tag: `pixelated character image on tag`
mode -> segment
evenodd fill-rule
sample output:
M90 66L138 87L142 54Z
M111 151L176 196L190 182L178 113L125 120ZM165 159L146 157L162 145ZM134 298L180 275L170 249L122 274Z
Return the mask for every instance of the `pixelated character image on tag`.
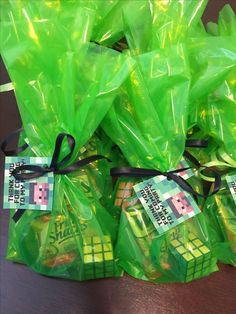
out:
M177 169L182 169L186 168L186 164L184 164L184 163L180 161L177 167ZM187 171L188 170L184 170L182 171L178 174L182 177L186 176L188 174Z
M178 169L186 169L178 173L178 175L182 177L182 178L186 180L195 175L194 174L194 173L189 165L185 160L181 160L178 165L177 168Z
M37 183L33 182L35 183L30 183L30 194L29 196L30 204L41 205L46 205L48 204L49 194L49 184L47 183Z
M181 192L177 194L166 200L166 201L170 207L174 214L177 219L187 214L194 213L194 209L192 206L184 193L185 192Z

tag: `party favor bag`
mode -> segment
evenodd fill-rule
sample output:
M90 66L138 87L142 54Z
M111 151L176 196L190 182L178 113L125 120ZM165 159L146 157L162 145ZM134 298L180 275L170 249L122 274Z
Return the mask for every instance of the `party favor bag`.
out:
M183 183L183 179L188 180L193 174L189 173L189 166L179 165L185 148L188 114L188 94L190 86L189 68L184 46L176 45L141 55L136 58L136 66L123 86L119 95L103 121L102 126L107 133L120 148L131 166L140 168L123 168L113 169L112 173L121 177L117 182L115 190L114 204L122 209L116 253L121 266L131 275L137 278L157 282L187 282L206 275L216 270L216 259L212 254L206 222L204 217L190 195L185 193L183 189L179 187L179 180ZM143 181L149 177L149 181ZM151 186L155 187L153 192ZM146 204L150 205L148 210ZM161 195L165 195L164 200Z
M235 194L236 186L236 171L227 171L227 174L224 179L222 185L221 189L215 196L209 197L205 203L203 210L209 221L208 225L210 229L210 241L211 239L214 254L219 260L224 263L229 264L236 266L236 200Z
M125 34L129 47L132 51L136 55L155 50L159 48L163 48L180 43L185 42L188 37L202 32L202 28L201 17L207 4L207 0L198 1L192 1L184 0L180 2L175 0L167 1L159 1L152 0L148 1L136 1L136 6L140 6L134 18L134 10L123 10L123 19L125 27Z
M44 3L31 3L19 1L17 6L10 4L5 7L2 22L1 54L15 88L16 97L22 120L27 143L30 149L29 158L22 156L19 161L30 166L37 166L43 175L38 176L37 181L29 180L29 174L17 170L19 176L26 176L25 183L30 190L31 197L28 201L35 210L24 210L19 207L12 214L16 222L11 222L10 229L14 234L15 245L21 261L37 272L47 275L79 280L115 276L120 276L121 272L117 266L113 248L116 237L117 223L116 217L102 206L101 195L104 191L103 183L96 170L107 169L107 161L99 155L92 157L86 146L112 103L118 88L126 77L129 69L123 56L115 51L89 43L92 26L93 11L78 7L76 11L62 6L48 6ZM6 163L10 170L14 158L10 156ZM50 202L52 210L48 211ZM33 170L33 176L38 171Z
M235 103L236 87L235 83L236 71L236 52L235 48L236 38L236 25L235 14L230 6L226 5L219 14L218 24L212 24L208 25L208 29L220 45L214 49L215 57L208 59L208 66L204 72L202 70L202 77L211 82L211 93L200 102L197 108L196 120L198 126L211 143L211 148L205 156L200 156L201 160L209 166L214 167L222 176L222 188L217 194L207 199L204 208L204 212L209 220L210 232L214 253L221 262L227 263L235 265L236 257L235 253L236 239L235 225L236 219L236 207L234 199L235 170L236 166L236 108ZM218 63L218 67L212 65ZM212 178L205 178L210 181ZM198 60L204 60L199 57Z

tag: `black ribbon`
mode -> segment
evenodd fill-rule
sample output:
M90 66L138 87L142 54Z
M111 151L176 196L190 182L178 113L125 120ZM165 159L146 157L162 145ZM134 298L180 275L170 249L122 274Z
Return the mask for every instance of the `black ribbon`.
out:
M47 173L52 172L55 174L67 174L75 171L82 167L87 165L95 161L102 159L110 160L104 156L100 155L93 155L77 161L71 165L66 166L70 160L73 154L75 146L75 140L73 136L69 134L64 133L60 133L57 137L51 163L49 167L48 166L26 165L19 166L14 169L12 173L16 180L21 181L29 180L35 178L41 177ZM22 131L22 129L13 132L1 143L1 148L4 153L9 156L9 153L14 153L21 152L29 146L27 144L16 150L7 151L6 149L9 143L16 135ZM69 153L59 162L59 157L62 145L65 138L67 138L69 149ZM18 209L14 215L13 219L16 223L24 213L25 209Z
M201 167L201 165L197 159L189 152L185 150L183 154L183 156L191 162L198 167Z
M209 144L207 140L197 139L188 139L187 141L186 139L185 147L200 148L204 148L208 147L208 143Z
M8 150L6 149L10 142L19 134L23 131L23 128L20 128L10 133L1 144L1 149L3 153L7 156L15 156L19 154L21 152L27 149L28 148L28 144L26 143L22 146L17 148L17 149L12 150Z
M221 186L221 175L212 168L202 166L196 158L192 154L185 150L183 155L195 165L199 168L202 168L201 172L206 169L212 172L215 179L214 183L213 190L210 194L203 194L196 192L188 182L177 174L183 171L194 168L190 167L178 169L172 171L164 172L154 169L139 168L129 167L118 167L112 168L110 172L111 176L139 177L149 177L161 175L166 176L168 180L172 180L176 182L182 189L190 193L196 197L201 197L205 198L209 196L213 195L218 192ZM186 140L186 147L204 148L208 146L208 141L204 140L192 139L190 140Z
M221 176L215 170L207 168L208 170L212 171L213 175L215 179L213 190L210 194L202 194L195 191L192 187L187 181L177 174L183 171L190 169L192 169L192 167L183 168L174 170L172 171L164 172L158 171L160 170L142 168L128 167L114 167L116 168L112 168L110 172L111 176L135 177L149 177L161 175L166 176L168 180L172 180L176 182L182 189L188 192L197 197L201 197L205 198L209 196L213 195L219 191L221 184Z
M208 147L208 143L209 144L207 140L193 139L188 139L187 141L186 139L185 147L194 148L204 148ZM195 165L198 167L201 167L201 165L197 159L189 152L186 149L183 154L184 157L190 161Z

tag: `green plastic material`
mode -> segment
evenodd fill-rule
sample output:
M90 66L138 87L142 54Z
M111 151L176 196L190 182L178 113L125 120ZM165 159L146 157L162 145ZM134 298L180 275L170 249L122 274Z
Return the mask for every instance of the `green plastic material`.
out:
M208 136L202 131L197 132L192 134L193 137L208 139L209 143L208 147L204 149L191 149L191 153L203 164L214 166L215 171L219 172L222 176L221 189L215 195L208 197L202 207L204 215L206 217L212 249L214 256L223 263L236 266L236 206L226 180L225 176L235 174L236 162L230 159L230 155L226 154L224 147L219 147L218 143L212 138ZM210 176L207 173L203 175ZM209 177L209 184L210 182L211 177Z
M204 212L208 218L208 224L210 231L210 241L211 239L214 254L222 263L229 264L236 266L236 205L230 192L227 184L224 180L221 189L217 194L212 197L208 198L204 206Z
M132 56L135 63L130 75L121 88L120 93L116 98L113 105L103 121L102 126L106 132L119 147L131 166L158 169L162 171L167 171L176 168L183 154L189 123L190 102L192 78L192 71L189 58L189 45L186 38L181 36L179 29L173 36L173 42L169 40L164 44L164 36L160 38L161 43L153 36L150 46L134 40L135 35L139 36L138 28L131 29L131 25L126 32L131 51L124 54ZM164 260L167 262L169 255L173 250L169 240L172 232L168 232L160 238L144 211L132 189L132 179L125 179L121 178L118 182L114 195L114 204L122 208L118 239L116 251L121 266L131 275L137 278L155 282L190 281L186 274L187 268L182 267L181 259L177 257L171 260L171 269L179 268L179 272L174 275L175 271L166 271L164 266L160 264L159 257L162 250L167 247ZM193 234L210 252L206 259L210 259L208 266L196 271L192 275L191 280L202 277L216 270L216 258L212 255L208 232L203 214L199 214L188 222L181 224L177 229L181 234L187 229L189 234ZM165 34L169 34L168 40L176 28L172 26L176 25L177 17L174 12L177 3L173 1L168 8L170 14L166 19L174 22L169 30L167 24ZM200 16L199 14L191 27L191 24L185 34L195 32ZM184 238L184 246L192 241L186 234ZM197 180L196 188L200 193L202 188ZM151 35L156 31L155 25L150 30ZM160 18L159 27L163 26L163 22ZM190 178L190 182L196 183L195 179ZM187 7L189 2L182 1ZM133 37L132 45L129 36ZM126 11L127 16L133 14ZM142 179L138 179L134 182L138 182Z
M187 282L207 275L212 272L217 270L216 259L212 254L211 245L208 238L208 232L205 218L202 213L172 229L160 236L157 232L149 217L135 195L132 186L141 180L120 178L117 183L115 194L115 205L122 207L122 209L116 254L119 259L120 265L131 275L139 279L146 280L157 283L168 282Z
M112 200L111 193L111 180L108 176L110 166L123 165L158 169L164 171L176 169L182 157L188 132L194 127L201 129L194 136L212 139L207 151L194 151L201 162L210 162L212 153L222 146L231 158L236 159L235 97L236 45L236 24L234 11L227 5L220 13L218 23L210 23L206 31L201 21L201 16L207 4L206 0L192 1L120 0L102 1L85 0L57 1L8 0L1 9L1 54L15 88L15 92L25 131L20 141L26 140L31 148L23 153L38 156L51 156L58 133L63 132L72 134L76 140L76 148L71 162L94 153L104 154L115 161L110 165L105 161L99 161L71 174L55 177L54 206L52 213L26 211L18 223L10 222L8 254L9 259L25 263L36 271L48 275L80 280L122 275L117 263L136 278L157 282L188 282L206 275L216 270L216 257L224 262L235 264L235 218L229 193L224 182L221 192L207 199L204 205L204 212L159 237L154 227L134 193L132 186L143 179L119 178ZM202 186L198 176L187 180L198 192L202 192ZM122 54L106 47L117 47L124 50ZM61 157L69 150L65 144ZM120 225L117 239L117 226L120 215ZM106 135L98 127L101 123Z
M210 145L205 154L203 150L199 157L202 163L216 161L215 155L218 160L227 164L222 152L224 152L234 161L223 167L219 165L216 169L223 175L234 173L236 162L236 82L236 15L230 6L226 5L222 10L219 15L218 23L208 24L208 31L213 37L211 39L218 41L218 45L214 47L215 61L210 62L207 57L207 63L199 61L199 65L206 63L204 71L204 67L199 67L199 73L202 71L200 82L204 83L204 76L206 81L210 83L209 76L212 84L211 89L211 93L206 93L206 97L199 104L197 110L197 125L200 127L203 138L208 137L210 141ZM214 254L221 262L236 266L236 207L226 181L223 178L221 190L215 195L208 198L204 206L204 212L208 220L210 235L210 239L212 243ZM203 49L201 61L203 61L204 53Z
M72 134L76 140L75 152L69 163L95 153L108 154L111 149L102 148L104 141L93 148L91 137L109 109L118 90L128 74L130 63L126 63L126 57L113 50L89 43L92 31L94 11L78 6L67 6L66 2L51 1L41 2L19 1L9 1L1 13L1 54L15 88L15 92L31 156L52 156L57 135L62 132ZM109 201L110 188L106 189L107 182L110 187L111 183L107 178L109 166L107 161L101 160L68 175L55 175L53 211L49 213L27 210L17 223L10 222L10 239L8 253L8 258L23 262L37 272L47 275L79 280L115 276L119 276L123 273L117 266L114 250L117 228L117 215L104 207ZM61 159L68 151L67 145L62 146Z
M235 107L236 83L235 79L236 73L236 16L231 7L227 5L220 12L218 25L215 25L215 31L216 35L198 39L192 39L189 43L189 56L193 75L190 96L193 103L191 117L202 131L211 136L220 144L224 144L226 149L232 158L236 159L236 130L235 126L236 106ZM193 121L189 123L194 125Z

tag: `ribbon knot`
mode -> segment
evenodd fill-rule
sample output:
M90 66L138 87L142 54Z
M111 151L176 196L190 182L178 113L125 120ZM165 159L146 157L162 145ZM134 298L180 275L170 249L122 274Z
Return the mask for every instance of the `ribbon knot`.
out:
M15 168L12 173L16 180L21 181L29 180L43 176L47 173L52 172L55 174L67 174L77 170L80 168L100 159L105 159L110 162L111 160L104 156L100 155L93 155L77 161L72 164L68 165L70 161L74 151L75 147L75 140L73 136L69 134L64 133L60 133L56 139L54 151L50 165L43 166L33 165L22 165ZM14 137L22 131L22 129L18 129L10 134L6 138L1 145L1 149L6 156L14 156L28 148L28 144L25 144L15 150L7 150L7 147ZM69 149L69 153L61 160L59 158L63 142L66 137L67 139ZM19 220L25 211L25 209L18 209L12 217L15 222Z
M214 180L214 184L213 191L209 194L203 194L199 193L193 189L191 185L184 179L180 176L179 177L178 173L185 171L189 169L192 169L192 167L182 168L166 172L161 172L160 170L152 169L141 168L127 167L114 167L116 168L112 168L110 172L111 176L137 177L147 177L163 175L163 176L167 177L168 180L172 180L176 182L181 188L189 193L190 193L195 197L201 197L205 198L214 194L218 192L220 188L221 184L221 178L220 174L213 169L207 169L209 170L213 173L215 181ZM199 164L198 168L208 168L203 166L202 166Z
M110 160L104 156L100 155L93 155L83 159L77 161L71 165L66 166L70 160L73 154L75 146L75 140L73 136L69 134L64 133L60 133L57 137L51 163L50 166L26 165L19 166L14 169L12 173L16 180L21 181L29 180L43 176L47 173L52 172L55 174L67 174L72 172L88 164L97 160L102 159ZM62 144L65 138L67 138L68 145L69 149L69 153L61 160L59 160L59 156L62 148Z

